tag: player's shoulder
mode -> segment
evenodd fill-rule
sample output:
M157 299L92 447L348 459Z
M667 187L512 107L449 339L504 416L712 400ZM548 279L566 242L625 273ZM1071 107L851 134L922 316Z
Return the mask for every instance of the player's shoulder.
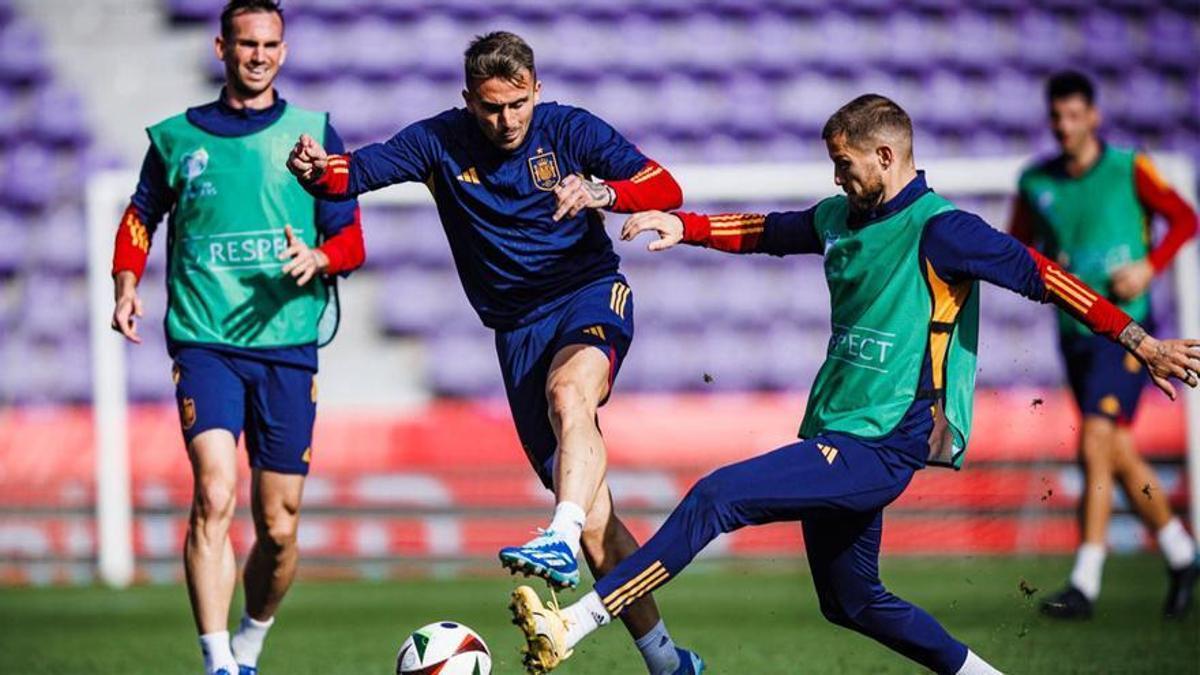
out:
M1040 176L1045 176L1052 175L1062 167L1063 158L1061 154L1057 153L1037 156L1021 168L1020 179L1022 182Z
M473 120L469 112L464 108L449 108L432 116L413 122L405 127L400 133L407 134L413 134L444 141L464 138L471 128Z
M538 125L544 128L558 129L563 128L573 128L581 125L585 126L602 123L600 118L584 108L554 101L550 101L537 104L535 115Z

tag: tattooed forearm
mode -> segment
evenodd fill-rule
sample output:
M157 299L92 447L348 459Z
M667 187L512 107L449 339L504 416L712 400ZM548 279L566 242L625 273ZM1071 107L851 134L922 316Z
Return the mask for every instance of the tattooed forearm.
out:
M1135 351L1147 335L1145 329L1136 322L1132 320L1122 331L1118 337L1118 342L1129 351Z
M615 192L609 185L586 180L585 179L582 183L584 189L592 200L601 204L600 208L607 208L612 206L615 202Z

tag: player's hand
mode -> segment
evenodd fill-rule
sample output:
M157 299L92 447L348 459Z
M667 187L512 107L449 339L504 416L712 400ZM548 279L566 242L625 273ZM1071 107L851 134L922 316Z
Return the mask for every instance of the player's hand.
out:
M123 271L118 273L114 279L114 293L115 305L110 328L120 333L128 340L134 343L141 344L141 339L137 332L137 321L143 314L142 304L136 290L137 280L133 273L128 271Z
M287 248L279 255L279 260L290 260L282 268L282 273L295 278L298 286L303 286L317 274L325 272L329 264L329 258L318 248L311 248L302 240L295 235L290 225L286 225L284 230L287 244Z
M586 180L577 174L572 174L563 179L554 189L557 205L553 220L558 221L565 217L572 218L585 208L607 208L615 202L615 194L611 188L603 184L597 182Z
M1145 259L1123 266L1114 271L1111 277L1111 289L1118 299L1126 301L1139 297L1147 290L1154 276L1154 270Z
M297 178L306 183L315 181L321 177L327 167L328 155L323 147L308 134L302 134L290 153L287 165L289 169Z
M1158 340L1147 334L1141 341L1134 352L1137 357L1146 367L1154 384L1172 400L1176 399L1175 389L1169 379L1173 378L1179 380L1189 387L1196 388L1200 382L1200 340L1183 339Z
M647 247L648 251L662 251L674 246L682 241L684 228L682 220L677 216L659 211L643 211L635 214L626 220L621 232L621 240L630 241L643 231L652 231L657 233L659 238L649 243Z

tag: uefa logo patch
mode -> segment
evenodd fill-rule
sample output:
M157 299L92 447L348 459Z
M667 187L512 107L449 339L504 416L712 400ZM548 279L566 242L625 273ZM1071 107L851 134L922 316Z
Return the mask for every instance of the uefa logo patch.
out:
M528 159L531 175L535 186L539 189L545 191L552 191L558 184L560 180L560 175L556 160L555 153L551 151L538 154Z

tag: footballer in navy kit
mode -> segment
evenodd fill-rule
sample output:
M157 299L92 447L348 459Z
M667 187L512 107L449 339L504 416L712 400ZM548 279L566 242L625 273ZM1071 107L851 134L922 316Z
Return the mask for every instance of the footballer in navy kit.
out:
M575 587L579 582L577 559L580 550L598 579L638 546L615 514L605 476L606 450L597 423L597 410L606 400L633 336L633 300L599 210L622 212L676 208L683 202L680 188L667 171L642 153L606 123L583 109L539 101L541 91L530 46L513 33L495 32L475 39L465 53L465 105L410 125L386 142L369 145L347 155L330 154L308 135L301 136L289 159L288 166L310 192L323 199L344 199L401 182L425 182L433 195L466 295L486 326L493 329L509 402L520 440L540 480L556 494L556 510L551 524L529 543L501 549L503 566L542 577L555 587ZM674 646L648 594L623 615L651 673L698 673L704 665L695 654Z

